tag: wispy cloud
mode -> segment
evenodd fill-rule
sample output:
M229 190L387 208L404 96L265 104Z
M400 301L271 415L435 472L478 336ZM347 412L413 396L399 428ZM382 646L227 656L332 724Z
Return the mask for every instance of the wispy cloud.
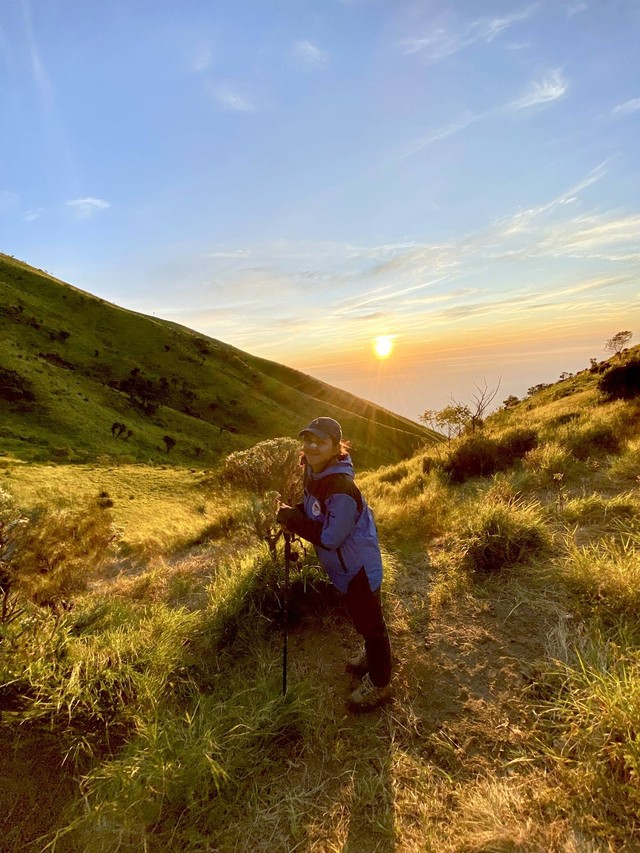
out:
M26 212L22 218L25 221L33 221L41 217L44 211L44 207L38 207L40 208L31 209Z
M571 204L576 201L579 194L603 178L607 173L606 165L608 161L604 161L593 169L585 176L545 204L523 210L510 217L497 223L498 233L502 236L508 236L525 231L529 228L535 219L555 212L560 208Z
M493 113L494 111L483 113L469 114L454 122L432 131L415 143L402 154L403 159L411 156L417 153L421 150L435 143L462 131Z
M611 115L615 117L627 115L640 110L640 98L634 98L618 105L611 110Z
M309 41L303 40L295 42L291 50L291 57L297 66L306 69L318 69L323 68L328 64L329 56L328 52L317 47Z
M189 61L189 69L194 73L201 73L208 69L212 64L213 56L212 50L209 44L203 42L197 45Z
M37 47L33 30L31 6L29 0L22 0L22 7L26 33L29 56L33 78L44 108L48 112L53 112L55 101L54 89L46 70Z
M73 208L76 218L81 220L90 219L98 213L110 207L110 203L102 199L91 197L86 197L67 201L66 205Z
M459 133L476 124L492 117L550 103L562 97L568 89L568 84L564 79L560 70L551 71L540 81L533 81L529 86L526 92L515 100L478 113L467 113L455 121L431 131L422 138L409 147L400 155L400 159L405 159L413 155L435 143Z
M564 78L561 69L554 69L546 74L540 81L534 81L523 95L511 103L511 108L515 110L525 109L549 103L557 100L565 95L568 89L568 83Z
M413 36L402 41L401 46L405 54L419 54L430 62L440 61L478 42L489 43L515 24L528 19L536 12L539 4L535 4L501 17L486 17L467 22L461 22L457 28L450 28L440 25L430 24L428 35L420 36Z
M217 83L211 82L208 87L210 93L222 109L231 111L242 112L256 112L256 107L252 100L244 94L239 91L233 84L227 83Z
M588 4L585 2L579 2L579 0L575 0L574 2L570 1L567 5L567 16L571 17L588 9Z

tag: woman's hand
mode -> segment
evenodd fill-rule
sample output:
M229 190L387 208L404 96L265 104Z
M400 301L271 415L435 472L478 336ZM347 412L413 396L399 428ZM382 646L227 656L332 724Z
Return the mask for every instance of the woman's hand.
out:
M288 524L293 515L297 514L299 511L285 504L281 504L276 515L276 520L283 530L287 531L289 529Z

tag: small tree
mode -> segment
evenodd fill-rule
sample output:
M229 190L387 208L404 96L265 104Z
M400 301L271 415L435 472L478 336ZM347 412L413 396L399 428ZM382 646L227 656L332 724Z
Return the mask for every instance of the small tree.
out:
M166 447L166 452L169 453L176 445L177 441L174 437L167 435L163 436L163 441Z
M604 351L611 352L616 356L620 357L623 349L624 349L633 337L632 331L627 330L625 331L620 331L606 342Z
M454 400L450 405L439 411L431 410L426 410L418 420L446 434L449 442L450 442L453 435L459 436L471 420L471 412L467 406L457 403Z
M472 395L472 402L470 405L471 418L470 422L471 428L471 433L475 432L476 428L481 428L484 422L484 419L489 407L497 395L501 382L501 377L495 387L490 390L485 379L483 387L476 385L476 393Z
M248 450L232 453L225 460L222 471L223 477L231 483L250 493L250 503L247 516L247 524L259 539L267 543L271 554L275 559L277 542L281 534L275 519L279 499L292 506L301 498L302 485L299 442L290 438L277 438L261 442Z

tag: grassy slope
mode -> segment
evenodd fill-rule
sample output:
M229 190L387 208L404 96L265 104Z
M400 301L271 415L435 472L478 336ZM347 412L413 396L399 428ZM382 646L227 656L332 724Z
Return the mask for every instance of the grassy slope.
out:
M640 621L640 421L637 402L603 402L596 389L597 376L584 372L489 418L484 432L494 438L515 427L535 427L541 444L524 459L498 475L453 486L423 463L447 452L442 446L359 478L387 543L385 601L397 664L395 704L363 718L347 715L343 701L352 685L341 663L355 640L309 565L306 582L295 585L292 610L299 615L290 637L290 692L286 702L279 699L281 650L274 571L263 557L232 561L211 549L104 583L58 625L46 624L33 633L30 668L15 670L38 687L30 724L17 714L22 741L12 753L16 778L38 769L59 783L41 792L5 789L6 814L18 796L47 821L6 822L9 850L41 849L34 835L68 826L69 816L58 814L61 804L77 801L77 823L60 850L181 849L195 853L213 845L218 849L388 851L596 853L637 849L640 815L637 781L640 770ZM469 548L488 517L510 520L511 526L490 530L491 539L499 542L531 524L551 538L552 548L492 575L479 575L465 563ZM79 768L85 801L60 769L57 755L36 755L32 740L39 720L45 735L51 724L62 748L93 751L93 759ZM196 493L183 478L178 497L187 513ZM597 444L609 429L621 439L614 453ZM7 713L0 734L6 739L14 718ZM108 727L116 745L105 748L103 728ZM14 465L5 485L22 475Z
M101 453L131 461L160 461L166 453L162 438L167 434L178 439L171 458L175 464L193 464L197 458L213 460L235 449L244 448L266 438L290 434L321 412L340 419L346 435L353 443L356 462L361 469L407 457L416 447L437 437L424 427L294 371L246 354L232 347L169 322L122 309L0 254L0 364L31 382L37 400L30 406L9 405L3 400L2 449L24 459L89 461ZM128 395L115 386L136 369L157 386L162 376L166 381L163 403L151 417L132 405ZM112 439L111 424L122 421L134 432L128 441ZM59 332L69 332L67 340L60 340ZM196 456L196 448L202 448L206 455Z

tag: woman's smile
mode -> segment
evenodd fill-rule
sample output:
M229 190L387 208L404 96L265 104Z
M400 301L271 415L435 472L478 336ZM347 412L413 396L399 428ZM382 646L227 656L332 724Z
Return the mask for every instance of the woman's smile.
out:
M337 453L337 448L331 438L322 439L311 433L305 433L303 437L303 449L307 461L315 473L322 471Z

